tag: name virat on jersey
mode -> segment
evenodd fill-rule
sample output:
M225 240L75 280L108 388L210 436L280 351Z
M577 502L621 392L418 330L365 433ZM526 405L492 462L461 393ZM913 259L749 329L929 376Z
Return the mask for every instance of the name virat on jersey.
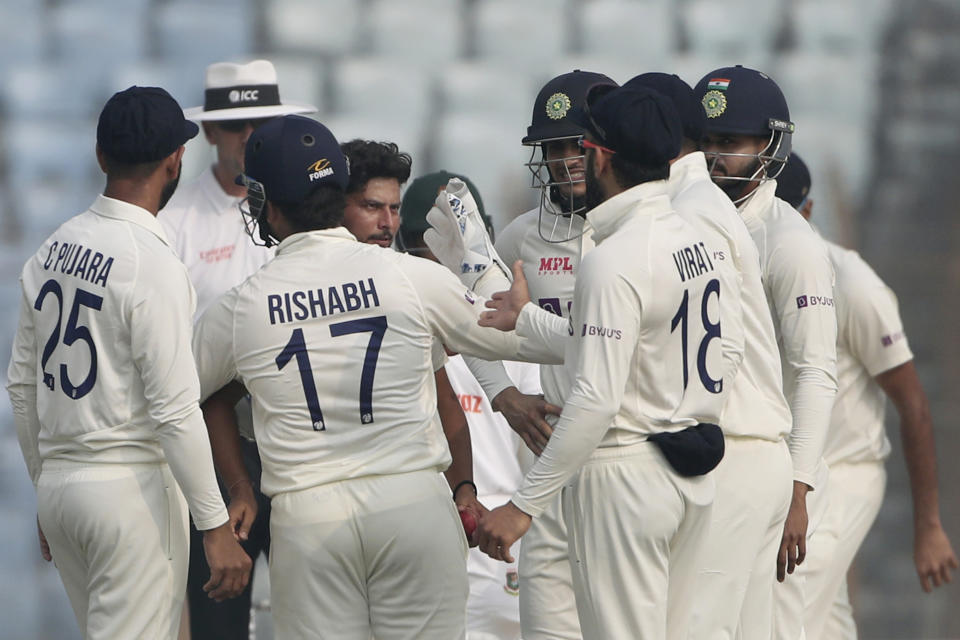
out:
M714 270L714 266L707 249L702 241L693 245L681 249L673 253L673 259L682 282L695 278L703 274ZM724 257L715 255L715 257Z
M380 306L380 303L373 277L355 282L348 282L333 286L267 295L267 305L269 320L271 325L304 320Z

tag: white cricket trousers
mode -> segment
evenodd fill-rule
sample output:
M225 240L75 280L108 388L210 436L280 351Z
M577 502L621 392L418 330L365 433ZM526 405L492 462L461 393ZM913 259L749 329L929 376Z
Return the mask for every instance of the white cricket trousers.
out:
M116 640L126 638L144 640L176 638L186 585L189 534L186 502L166 463L144 464L97 464L45 460L37 487L39 520L85 640Z
M801 564L797 566L793 574L787 574L783 583L775 583L774 588L773 625L773 640L808 640L804 626L804 621L807 599L807 580ZM807 493L806 499L808 522L806 541L806 557L803 563L811 562L815 554L823 552L817 548L816 533L825 516L830 493L833 489L833 481L832 468L828 471L824 462L817 483L818 489Z
M557 494L547 509L538 517L532 520L530 528L523 538L519 559L519 570L522 582L519 598L521 628L523 640L580 640L582 636L575 598L568 545L568 533L562 510L562 494L567 491L566 487Z
M807 640L856 640L857 635L847 592L846 575L858 550L874 522L882 503L886 481L886 474L882 461L849 464L841 463L830 466L830 489L824 516L811 541L815 551L800 568L806 580L806 599L805 628Z
M676 474L654 443L644 442L626 447L598 449L579 472L564 494L563 511L568 526L573 580L579 617L584 640L687 640L697 573L709 526L711 505L716 487L711 474L689 478Z
M709 552L704 554L697 581L691 637L697 640L769 640L771 635L773 590L776 577L776 560L792 493L793 465L786 442L728 436L725 440L725 455L712 474L716 483L716 496L713 503L709 533Z
M464 638L468 587L466 568L467 542L447 482L434 469L408 473L352 479L274 496L271 503L271 547L269 557L272 611L277 640L307 639L369 640L371 635L379 640L455 640Z

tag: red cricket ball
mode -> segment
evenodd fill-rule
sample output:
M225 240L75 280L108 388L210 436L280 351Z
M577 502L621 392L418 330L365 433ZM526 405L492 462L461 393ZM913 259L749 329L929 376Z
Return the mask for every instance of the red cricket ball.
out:
M470 538L474 532L477 526L477 521L474 515L469 510L459 511L460 518L467 538Z

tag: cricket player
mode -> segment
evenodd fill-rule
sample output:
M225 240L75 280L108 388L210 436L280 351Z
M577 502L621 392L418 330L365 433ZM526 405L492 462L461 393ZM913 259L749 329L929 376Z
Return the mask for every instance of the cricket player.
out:
M727 285L740 293L736 298L725 293L719 302L733 305L740 314L744 333L744 353L720 421L725 439L725 456L713 474L717 486L709 533L712 545L723 552L705 554L698 574L691 638L721 638L768 639L770 635L775 562L791 496L793 468L785 438L791 430L791 414L783 393L780 360L773 323L764 293L757 247L729 198L711 181L704 155L698 149L707 117L691 86L675 75L648 73L629 80L624 87L645 86L670 98L682 117L684 140L680 155L672 162L669 182L671 202L680 215L696 226L708 228L719 234L727 250L713 259L734 266L741 282Z
M350 164L350 175L346 191L346 205L344 209L343 226L360 241L388 248L393 246L401 224L401 189L409 178L413 161L411 155L400 151L395 143L355 139L341 144L341 149ZM435 340L433 347L433 365L437 396L437 410L452 459L444 473L459 510L468 510L477 518L487 509L477 500L476 486L473 481L473 466L471 452L471 436L467 419L445 370L447 357L442 344Z
M720 416L729 361L736 362L742 354L727 353L723 337L726 326L715 299L722 296L713 246L671 208L668 188L669 162L681 151L682 123L669 99L642 86L630 89L605 86L592 89L577 117L587 133L584 137L587 217L598 245L580 263L570 321L548 313L528 302L522 267L514 265L514 287L487 303L500 309L485 315L484 324L509 328L565 349L571 387L563 390L564 408L546 448L509 502L486 515L480 522L480 548L494 557L510 561L509 546L544 512L564 486L563 504L580 626L585 638L686 638L701 547L706 537L714 486L710 471L722 458L723 438L718 425L704 423L699 416ZM442 249L444 233L424 235L435 254Z
M928 402L916 372L895 296L858 253L825 240L836 275L838 338L837 350L839 390L833 409L824 455L830 469L830 489L823 518L811 540L813 552L799 570L806 578L805 632L808 640L856 640L857 633L846 582L846 573L881 507L886 479L884 464L891 447L883 428L886 398L890 398L901 418L901 432L913 496L914 518L914 560L922 588L927 592L951 581L951 571L958 568L956 556L940 521L934 440ZM794 153L778 179L777 194L809 220L812 210L810 173L801 159Z
M185 269L171 250L156 216L176 188L185 141L197 134L198 126L185 120L181 108L167 92L160 88L132 87L113 96L101 111L97 131L97 160L108 177L105 189L88 210L59 227L23 268L21 315L8 374L8 384L20 445L37 492L41 548L46 560L54 560L85 638L111 640L119 638L176 638L186 583L188 544L187 505L203 535L202 543L211 570L202 589L217 600L238 595L248 583L251 561L235 540L215 479L209 444L200 414L197 374L189 349L195 297Z
M246 194L245 188L234 181L242 173L244 146L252 131L271 118L281 115L316 112L315 106L281 103L277 75L273 64L266 60L256 60L245 64L218 62L206 67L204 105L185 110L186 118L199 123L206 139L216 150L216 161L191 183L180 188L158 217L174 251L186 266L198 298L196 318L219 296L251 275L272 257L273 249L251 242L237 207ZM233 398L237 400L224 410L212 404L202 408L209 423L212 412L231 409L236 404L242 439L238 440L250 482L221 483L222 494L227 501L244 549L254 560L269 547L269 501L259 490L260 462L253 436L249 402L240 388ZM210 640L246 640L248 636L252 582L240 597L221 603L210 601L202 591L203 578L209 571L198 548L199 532L191 526L192 549L188 585L191 633L194 638Z
M533 107L531 123L522 142L531 147L530 167L534 186L540 190L540 205L516 218L497 237L496 250L507 266L521 259L532 299L541 307L562 318L570 318L575 279L582 259L594 246L591 224L585 217L585 181L584 154L577 144L585 130L570 118L571 110L582 105L588 90L596 84L617 85L611 78L599 73L577 70L552 78L539 92ZM576 640L582 637L575 607L565 525L561 511L561 500L558 494L552 506L533 522L520 550L519 564L524 583L520 595L520 614L525 640ZM543 396L521 394L500 364L465 359L495 411L501 412L534 454L541 454L553 429L544 414L558 415L564 399L560 391L571 386L564 367L545 365L540 370Z
M791 410L792 425L788 443L793 463L793 492L777 560L777 578L782 581L805 557L808 532L807 492L812 490L821 507L828 473L822 455L836 388L836 343L837 329L833 290L834 274L825 245L790 205L775 197L776 177L789 156L791 136L795 128L782 92L773 80L761 72L738 66L712 70L694 88L707 116L702 148L709 162L711 177L736 205L758 249L764 287L780 349L785 394ZM802 634L803 591L802 578L796 576L774 589L776 637L782 640L797 640ZM809 528L815 528L816 518L811 518Z
M276 257L246 281L223 296L204 314L197 326L193 345L204 397L238 378L252 396L255 433L263 461L262 489L271 499L271 605L278 637L355 639L382 638L463 638L467 592L466 539L446 482L439 473L451 462L437 416L431 347L435 336L452 349L490 358L559 360L543 348L477 325L483 302L444 269L428 261L362 243L342 225L348 177L346 160L334 136L321 123L298 116L283 116L259 127L246 144L244 181L261 236L279 242ZM438 200L442 207L463 210L462 201L445 193ZM487 267L492 246L478 256Z
M473 458L473 475L482 504L499 504L507 500L520 485L524 473L532 464L533 456L502 415L493 410L482 388L460 355L451 357L444 368L469 424ZM467 564L470 592L467 603L467 640L521 640L521 631L518 601L521 580L517 564L494 560L477 549L470 549ZM423 241L423 234L429 227L425 219L439 191L445 188L451 178L459 177L446 171L440 171L416 178L404 192L401 209L402 219L397 237L398 243L409 253L429 259L437 260ZM528 363L504 362L503 366L518 389L532 397L541 393L537 366ZM492 238L492 224L484 212L482 199L468 178L459 176L475 197L480 215ZM520 540L510 551L515 558L519 553Z

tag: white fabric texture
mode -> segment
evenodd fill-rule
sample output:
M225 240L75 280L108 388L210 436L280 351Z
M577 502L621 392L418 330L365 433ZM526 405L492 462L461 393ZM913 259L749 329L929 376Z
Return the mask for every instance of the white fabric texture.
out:
M280 494L272 500L270 528L271 532L270 571L272 613L277 637L286 640L381 640L457 640L465 637L465 614L468 589L466 573L467 542L446 482L439 473L427 471L360 478Z
M168 462L185 494L198 529L210 529L227 522L227 514L216 482L208 437L198 404L200 392L190 346L191 326L195 297L185 269L170 249L158 221L147 210L100 195L89 210L63 223L23 267L20 322L8 372L8 386L18 434L32 480L37 483L42 461L57 459L92 464L127 464Z
M857 253L828 242L827 246L837 274L838 364L839 390L832 414L830 428L825 449L825 457L829 466L842 462L873 462L885 460L891 449L884 427L887 398L874 377L913 359L899 313L896 296Z
M703 555L695 587L691 638L714 640L738 638L742 640L764 640L770 637L776 564L783 528L792 493L792 465L785 441L773 442L758 438L726 437L724 458L712 474L716 487L708 536L711 552Z
M569 527L569 548L577 606L584 639L633 640L639 638L662 638L666 640L687 640L697 574L707 538L714 487L713 475L684 478L675 473L654 444L643 442L630 446L598 450L565 491L563 503L564 517Z
M194 349L204 398L237 377L245 384L253 399L254 428L263 464L262 489L267 496L350 478L431 469L441 471L449 465L450 456L437 414L432 351L434 335L452 350L488 357L558 361L550 352L531 350L514 334L477 326L484 300L475 296L443 267L430 261L358 242L343 226L333 229L294 234L280 243L276 257L252 277L220 298L202 317L195 330Z
M823 519L810 541L811 547L815 551L799 569L806 579L806 609L804 626L807 640L855 640L857 635L847 591L846 575L861 545L879 513L885 491L886 475L882 462L831 464L830 473L831 486Z
M91 640L113 640L119 638L176 640L186 583L189 537L187 511L183 495L165 463L92 465L74 462L50 461L41 474L38 486L38 517L84 638Z
M171 199L157 217L168 239L170 246L187 268L190 279L197 293L196 320L223 293L240 283L257 270L273 256L275 250L255 245L247 233L238 206L242 199L225 193L209 167L190 183L179 187Z
M588 214L598 246L585 258L577 278L570 340L566 340L565 366L575 382L565 397L563 412L547 446L512 501L522 510L535 518L598 446L602 448L627 446L644 441L651 434L664 431L678 431L698 423L697 415L717 415L723 402L721 377L723 359L718 330L726 321L709 312L711 286L716 283L714 266L706 257L713 249L701 233L671 210L665 180L638 185L605 201ZM680 271L675 254L704 253L698 264ZM524 326L518 323L517 331L547 349L563 338L562 331L546 341L524 333ZM555 324L555 316L541 310L535 316Z
M785 393L793 418L792 429L788 440L794 465L794 479L805 483L816 491L825 474L823 451L829 425L830 415L837 390L836 362L837 325L834 304L834 273L825 245L795 209L775 196L776 180L771 180L759 185L748 200L740 206L740 213L758 249L767 301L773 318L781 353Z

